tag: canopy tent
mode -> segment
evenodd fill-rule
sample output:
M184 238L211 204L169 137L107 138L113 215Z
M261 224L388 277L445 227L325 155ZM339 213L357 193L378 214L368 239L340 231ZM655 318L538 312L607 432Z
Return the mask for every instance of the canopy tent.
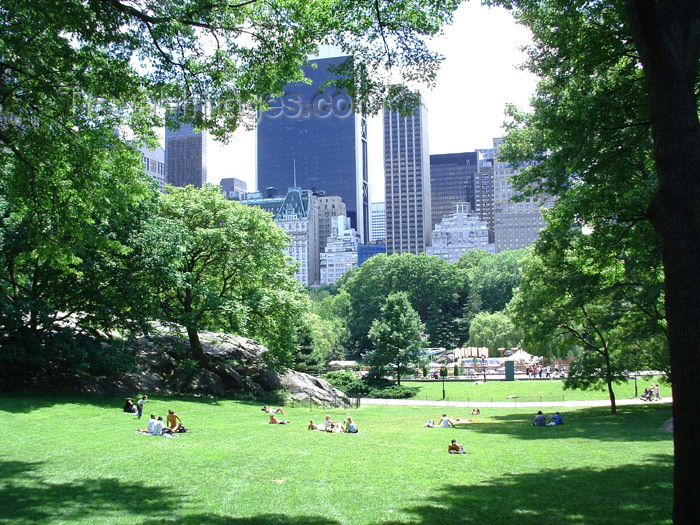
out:
M504 358L505 361L513 361L517 362L526 363L535 362L539 360L539 358L532 355L522 349L518 349L518 350L508 357Z

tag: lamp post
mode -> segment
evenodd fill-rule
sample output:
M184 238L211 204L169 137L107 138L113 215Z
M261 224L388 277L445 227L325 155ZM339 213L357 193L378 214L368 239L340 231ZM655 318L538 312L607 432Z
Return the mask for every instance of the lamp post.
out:
M637 376L636 371L634 376L635 384L635 394L634 396L635 398L638 397L637 380Z
M442 398L444 401L445 397L445 376L446 378L448 372L446 367L444 365L440 370L440 374L442 378Z

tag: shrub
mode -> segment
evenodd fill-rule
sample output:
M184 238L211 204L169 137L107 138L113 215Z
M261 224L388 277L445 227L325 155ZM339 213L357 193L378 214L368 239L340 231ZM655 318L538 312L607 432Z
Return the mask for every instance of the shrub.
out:
M368 390L366 384L361 380L356 377L353 373L345 371L334 371L326 374L322 377L334 387L340 390L349 396L358 397L365 396Z

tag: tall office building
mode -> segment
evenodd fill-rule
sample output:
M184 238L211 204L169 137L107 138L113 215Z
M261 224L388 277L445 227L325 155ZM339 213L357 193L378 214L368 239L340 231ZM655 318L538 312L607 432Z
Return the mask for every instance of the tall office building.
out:
M221 189L226 198L230 200L240 200L240 196L247 193L247 183L240 179L231 177L233 178L221 178L220 183Z
M475 197L474 176L478 169L478 152L465 152L448 154L430 155L431 212L432 219L431 228L433 228L442 221L443 217L452 214L455 203L462 202L469 203L471 211L475 209Z
M386 240L387 254L400 253L412 253L417 254L425 251L425 247L430 244L431 234L431 209L430 160L428 152L428 131L427 110L422 100L420 105L416 107L412 116L405 117L396 112L385 108L383 117L384 143L386 226Z
M141 147L140 151L142 155L142 160L145 172L156 180L158 187L161 192L164 190L165 182L165 175L164 152L163 148L158 147L154 150L150 150L145 147Z
M384 202L377 202L375 203L371 203L370 214L370 233L369 242L374 243L378 241L384 242L386 238L386 210Z
M315 285L319 283L320 277L319 265L320 253L318 234L318 198L311 192L297 187L293 187L288 189L285 195L279 197L265 198L258 192L244 195L240 202L246 205L258 206L272 214L273 221L289 235L290 241L287 252L290 258L299 264L294 277L304 286Z
M494 168L493 188L494 195L493 206L495 245L496 253L508 249L517 249L529 246L539 238L539 233L547 224L542 216L541 208L553 205L551 199L545 198L540 199L532 198L527 198L520 202L514 202L511 198L517 195L517 191L511 186L510 177L519 173L520 169L498 159L498 148L503 144L504 138L494 138L495 161Z
M336 218L340 216L346 217L346 205L339 196L327 196L323 195L317 197L319 209L319 218L318 222L319 232L319 241L321 252L325 249L328 239L333 233L333 228L337 223Z
M494 180L493 155L489 158L481 158L483 154L479 153L480 157L479 162L479 168L478 172L474 174L474 191L475 197L474 212L479 219L487 223L489 234L489 243L494 243L494 222L493 209L494 187Z
M336 216L333 221L332 234L327 240L326 248L321 251L320 258L320 285L334 285L346 271L358 266L358 255L359 237L354 229L350 228L350 222L348 218L343 216Z
M305 76L311 80L311 84L300 82L287 84L284 89L284 96L270 99L268 111L261 114L257 126L257 166L256 181L258 190L269 194L268 187L280 191L292 185L292 173L296 174L297 185L330 195L339 196L346 205L346 213L364 243L369 239L369 183L367 147L367 125L365 117L354 113L352 102L347 94L322 84L337 77L333 69L352 57L336 57L325 59L311 60L303 69Z
M182 186L193 185L200 188L207 180L207 132L196 132L191 124L183 123L178 129L172 130L166 127L165 134L165 153L164 158L166 179L167 183L176 186Z

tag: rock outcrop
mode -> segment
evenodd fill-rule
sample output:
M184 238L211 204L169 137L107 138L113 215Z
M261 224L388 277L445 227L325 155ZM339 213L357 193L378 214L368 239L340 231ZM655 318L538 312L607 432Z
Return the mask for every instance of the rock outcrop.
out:
M253 396L280 390L291 399L300 402L308 402L330 406L350 406L350 401L344 393L332 387L327 381L290 370L282 374L270 369L265 362L266 347L253 340L231 334L207 332L200 332L200 337L205 354L210 358L207 368L198 367L188 356L187 341L182 338L170 335L142 337L135 342L137 369L116 379L111 378L86 376L73 379L81 391L96 394L134 396L141 394L174 394L209 395L232 398L248 395Z

